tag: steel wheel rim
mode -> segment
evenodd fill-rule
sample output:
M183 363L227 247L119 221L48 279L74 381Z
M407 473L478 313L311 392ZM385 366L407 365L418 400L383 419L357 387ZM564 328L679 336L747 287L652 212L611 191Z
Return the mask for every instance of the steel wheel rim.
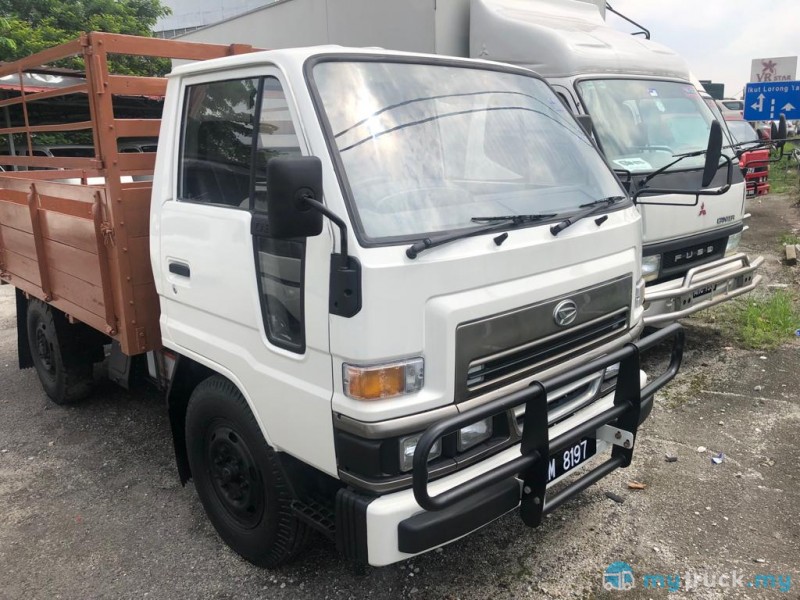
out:
M37 356L42 367L46 372L52 375L55 371L53 357L54 351L53 344L51 343L47 334L47 327L43 322L38 322L35 331Z
M234 521L240 526L247 529L255 528L260 522L264 513L265 503L262 480L256 462L242 437L228 424L218 423L211 426L207 438L207 461L211 485L219 502Z

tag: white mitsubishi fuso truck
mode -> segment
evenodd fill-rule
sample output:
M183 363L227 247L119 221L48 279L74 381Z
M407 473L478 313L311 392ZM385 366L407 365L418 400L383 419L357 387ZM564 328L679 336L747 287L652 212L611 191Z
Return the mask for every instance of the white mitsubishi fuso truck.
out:
M16 286L21 366L34 366L48 395L60 404L80 397L103 342L113 340L114 352L146 354L150 374L165 385L180 479L193 482L210 519L224 541L250 562L271 567L297 555L312 528L331 536L344 555L357 562L384 566L454 541L519 507L522 521L532 527L573 496L632 459L638 427L651 411L655 393L677 373L682 356L683 330L675 323L644 337L641 217L630 196L570 110L543 79L528 69L479 60L331 46L248 53L182 65L168 76L153 181L124 179L128 169L140 175L148 157L117 154L117 140L105 141L111 130L135 135L150 122L114 119L106 93L124 93L141 78L115 78L100 70L87 75L98 158L70 159L93 167L99 179L69 184L64 170L32 171L0 175L0 279ZM122 49L120 37L94 34L66 49L86 53L89 67L104 66L89 57ZM670 364L650 380L640 369L640 352L664 343ZM154 40L126 45L152 55L170 42ZM46 167L48 158L3 157L18 164ZM2 67L13 73L38 64L34 58ZM706 165L713 170L721 157L719 139ZM200 55L184 43L183 56Z
M698 93L686 62L675 52L659 44L615 30L604 22L605 0L410 0L400 3L389 0L342 0L332 7L324 0L281 0L247 15L189 34L186 39L220 42L235 39L259 44L264 39L279 47L307 44L338 43L353 46L372 46L492 60L528 67L546 78L573 113L591 116L593 135L602 152L637 204L642 216L646 325L660 326L753 290L761 280L756 271L763 261L738 251L744 226L746 186L729 139L710 193L677 195L668 192L677 189L688 191L702 187L704 155L715 115Z

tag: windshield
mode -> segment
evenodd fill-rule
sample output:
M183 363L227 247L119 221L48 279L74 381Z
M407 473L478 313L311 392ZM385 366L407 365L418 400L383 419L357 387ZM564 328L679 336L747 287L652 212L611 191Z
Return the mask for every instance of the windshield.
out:
M754 142L758 142L758 135L751 125L746 121L730 120L726 122L731 135L735 138L735 143Z
M663 81L614 79L610 80L590 80L579 82L577 87L583 103L591 117L601 146L613 166L635 174L651 172L664 166L674 160L674 155L707 149L711 121L715 116L691 84ZM669 170L697 169L704 165L705 155L684 159Z
M574 118L545 83L534 77L485 69L393 62L335 62L318 62L312 72L344 169L343 175L350 187L354 216L365 238L371 241L403 241L424 235L477 227L472 218L521 214L570 212L587 203L601 198L624 195L624 191Z

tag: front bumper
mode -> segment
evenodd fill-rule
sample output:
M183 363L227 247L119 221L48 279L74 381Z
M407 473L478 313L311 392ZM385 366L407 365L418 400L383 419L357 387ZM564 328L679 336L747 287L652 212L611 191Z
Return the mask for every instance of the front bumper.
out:
M561 375L550 378L467 411L443 419L429 426L418 443L414 456L413 488L377 497L362 496L351 490L340 490L337 500L337 540L340 550L350 558L377 566L393 563L453 541L483 526L520 505L522 520L532 528L540 524L543 516L617 468L630 465L638 425L649 415L655 393L675 376L681 364L684 337L681 326L675 324ZM429 483L428 456L437 439L490 416L511 410L525 404L524 426L520 443L467 468ZM615 391L584 409L576 425L573 419L548 427L548 394L618 363L620 368ZM580 477L550 497L546 489L558 480L548 483L549 458L586 438L597 439L596 457L570 473L581 473ZM645 386L640 378L640 353L667 339L672 341L670 365L664 373ZM609 445L613 448L608 459L597 464Z
M689 269L683 278L666 282L645 288L645 308L644 321L647 326L663 325L749 292L755 288L761 280L761 276L754 273L763 262L763 257L759 257L751 262L749 257L743 253L736 254L707 264Z

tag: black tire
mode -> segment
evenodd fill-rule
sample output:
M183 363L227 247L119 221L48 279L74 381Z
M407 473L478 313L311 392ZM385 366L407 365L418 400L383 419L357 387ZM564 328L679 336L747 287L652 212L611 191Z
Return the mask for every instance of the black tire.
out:
M268 445L243 396L233 384L221 376L213 376L199 384L192 393L186 415L186 441L188 458L195 487L208 516L220 536L236 553L257 566L273 567L289 561L303 549L308 536L308 527L294 516L291 509L292 497L274 450Z
M74 403L90 395L93 385L93 361L82 351L70 352L68 341L59 335L59 330L63 331L67 325L63 315L47 305L37 300L28 301L26 321L29 345L32 361L45 393L55 404L64 405Z

